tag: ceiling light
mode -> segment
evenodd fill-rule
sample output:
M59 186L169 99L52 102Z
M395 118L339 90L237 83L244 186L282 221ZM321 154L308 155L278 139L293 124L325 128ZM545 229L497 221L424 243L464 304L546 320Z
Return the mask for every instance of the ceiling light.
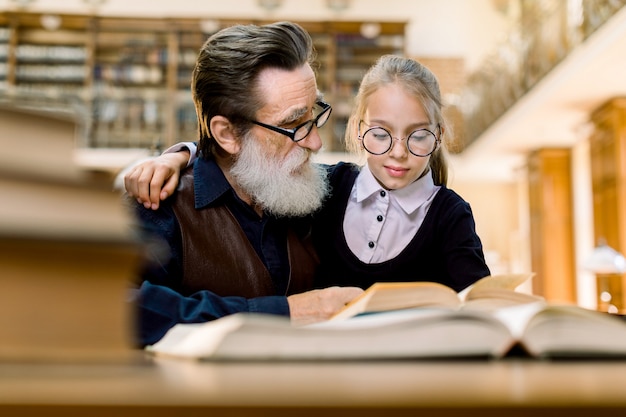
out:
M379 36L381 32L381 26L379 23L375 22L370 22L368 23L362 23L360 27L360 32L362 36L366 38L371 39L375 38Z
M60 16L59 15L51 14L44 14L40 16L40 22L43 28L47 30L57 30L61 25L62 20Z
M207 34L212 34L220 30L221 26L219 21L215 19L205 19L200 21L200 26L202 33Z
M282 5L282 0L258 0L258 6L262 8L267 11L272 11L276 9Z
M326 0L326 4L328 8L335 12L339 12L344 10L348 8L350 4L350 0Z
M17 4L18 7L25 7L27 6L35 0L13 0L13 2Z

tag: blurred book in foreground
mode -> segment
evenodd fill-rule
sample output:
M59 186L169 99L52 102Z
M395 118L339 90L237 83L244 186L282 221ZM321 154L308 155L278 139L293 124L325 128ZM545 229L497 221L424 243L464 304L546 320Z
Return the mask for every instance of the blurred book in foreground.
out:
M131 325L133 321L127 300L129 283L134 282L140 251L134 237L132 216L123 203L120 194L112 190L112 178L101 173L87 171L76 166L73 158L79 121L64 113L45 112L2 105L0 109L0 192L2 199L0 206L0 330L0 360L90 360L125 360L133 346Z

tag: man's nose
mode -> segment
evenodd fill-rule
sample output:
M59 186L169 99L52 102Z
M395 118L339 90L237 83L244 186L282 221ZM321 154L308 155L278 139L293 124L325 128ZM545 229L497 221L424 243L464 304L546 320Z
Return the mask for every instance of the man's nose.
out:
M323 145L321 137L319 133L318 127L314 125L311 131L308 136L304 139L296 143L300 146L315 152L319 151Z

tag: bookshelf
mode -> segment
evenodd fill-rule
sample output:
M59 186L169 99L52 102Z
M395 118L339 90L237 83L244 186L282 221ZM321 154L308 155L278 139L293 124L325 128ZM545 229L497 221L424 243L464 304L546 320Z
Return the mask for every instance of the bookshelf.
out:
M197 18L132 18L8 11L0 13L0 95L42 95L61 98L76 97L82 101L89 116L81 146L91 148L148 148L158 151L180 140L195 140L197 136L197 122L190 91L191 74L198 50L209 35L204 20ZM371 39L361 35L362 22L353 21L347 22L333 21L329 22L298 22L312 35L319 65L315 68L320 90L334 107L333 116L323 134L326 151L344 151L343 135L353 98L363 73L381 55L387 53L404 54L404 36L405 22L390 22L376 23L380 33ZM247 19L214 19L212 31L237 23L265 24L271 22Z
M192 99L190 89L193 68L194 68L199 48L203 45L210 34L197 29L202 26L196 18L176 21L176 31L171 40L174 54L177 58L171 61L172 68L171 72L172 76L169 81L169 91L173 92L171 100L176 106L168 136L170 138L180 138L186 140L197 140L197 121L195 109ZM170 140L171 144L178 140Z
M7 19L0 16L0 91L5 90L7 85L8 69L8 65L9 43L11 37L10 30Z
M7 57L7 87L13 87L17 93L32 94L44 90L49 95L81 95L89 78L89 51L87 41L87 17L69 16L62 17L55 15L37 14L10 15L7 19L6 32L8 36L6 47ZM46 29L47 26L55 29Z
M167 94L168 88L167 84L170 54L167 25L156 22L147 22L130 19L99 18L94 23L94 43L93 47L94 61L93 82L91 102L92 110L92 133L90 139L92 147L146 147L158 149L163 145L164 134L169 128L171 120Z
M405 55L404 31L406 26L402 23L376 23L379 34L374 37L366 37L361 32L361 27L367 22L331 22L329 26L333 44L331 58L334 61L330 70L328 91L332 100L334 114L331 122L332 132L331 136L332 142L327 145L329 151L341 151L345 149L344 137L346 123L353 105L353 99L357 92L361 79L369 67L383 54Z

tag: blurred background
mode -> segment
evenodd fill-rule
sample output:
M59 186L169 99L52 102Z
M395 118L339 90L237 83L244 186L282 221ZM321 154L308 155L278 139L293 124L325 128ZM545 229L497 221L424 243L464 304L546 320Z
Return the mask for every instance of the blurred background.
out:
M53 153L65 152L58 161L71 160L77 170L110 180L131 161L157 153L176 142L196 139L196 120L189 90L190 76L198 49L209 34L234 23L263 23L290 19L303 25L313 37L318 55L318 85L334 109L331 122L323 128L324 150L318 157L326 163L354 158L344 153L342 138L349 109L362 74L383 53L411 56L429 67L439 78L449 119L454 123L455 142L450 144L451 168L449 185L471 203L492 273L535 271L531 291L555 301L571 301L587 307L623 311L623 270L590 267L588 261L596 247L608 245L620 254L626 250L626 0L253 0L206 1L176 0L0 0L0 120L15 120L16 114L33 114L18 125L4 122L0 131L4 167L38 169L50 163ZM29 164L23 154L44 147L51 125L37 121L42 116L61 115L75 124L70 146L51 145L37 163ZM35 130L26 136L24 126Z

